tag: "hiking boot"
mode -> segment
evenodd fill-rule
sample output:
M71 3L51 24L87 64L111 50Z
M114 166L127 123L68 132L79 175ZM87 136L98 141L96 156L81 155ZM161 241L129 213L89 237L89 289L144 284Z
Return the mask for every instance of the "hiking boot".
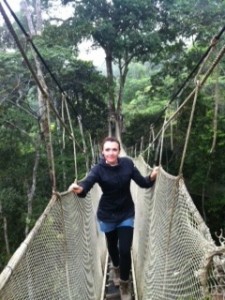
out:
M120 271L119 267L113 267L112 270L112 280L114 284L114 285L118 287L120 284Z
M120 280L120 292L121 300L132 300L131 291L130 284L128 280L126 281Z

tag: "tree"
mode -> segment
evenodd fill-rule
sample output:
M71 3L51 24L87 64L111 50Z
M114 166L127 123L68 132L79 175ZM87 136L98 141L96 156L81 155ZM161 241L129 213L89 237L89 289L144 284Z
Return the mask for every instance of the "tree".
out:
M106 63L108 90L108 101L109 133L112 135L113 127L121 129L122 104L124 88L130 62L135 59L143 58L149 52L154 53L160 45L159 39L158 19L158 15L160 11L158 7L160 5L157 1L141 0L120 0L114 1L90 0L76 1L64 0L63 3L73 2L75 5L74 20L69 20L76 32L80 34L80 39L89 38L93 38L93 46L102 47L105 52L106 58ZM119 83L117 96L115 94L116 91L115 86L113 68L113 62L118 64L119 70ZM117 129L117 134L121 133Z
M133 0L116 0L112 1L102 0L84 0L80 1L66 0L62 0L63 4L73 3L75 8L74 17L67 22L75 29L81 40L85 38L93 39L93 47L100 47L105 51L108 88L108 96L109 120L113 121L109 127L109 133L112 133L112 123L117 124L121 130L120 122L122 113L122 106L124 87L130 62L135 59L143 61L148 60L155 61L158 65L163 59L165 66L170 54L169 64L173 64L173 59L177 59L176 53L181 55L192 38L194 43L199 40L205 40L209 35L205 34L202 28L219 13L219 15L223 14L221 9L223 5L218 1L213 2L209 1L181 1L169 0L165 1ZM113 62L117 64L119 68L119 82L116 96L113 68Z
M42 117L46 116L45 111L41 111L47 105L45 101L41 107L42 94L38 94L36 83L29 70L10 33L4 25L1 29L0 76L1 83L0 102L0 154L1 158L0 167L0 224L1 229L0 242L1 246L0 269L24 238L24 236L34 224L35 220L39 217L51 195L52 182L50 182L45 144L45 139L41 130L39 122ZM57 40L55 33L57 26L47 21L42 24L42 36L35 31L32 40L37 47L53 73L58 79L66 93L70 97L69 109L78 144L81 144L77 118L78 114L82 115L83 124L86 131L86 138L89 142L89 134L95 139L97 135L102 135L105 130L102 114L106 111L105 98L106 85L104 77L96 71L92 64L80 61L76 58L76 50L70 41L70 36L63 31ZM73 167L73 150L70 136L65 136L66 148L63 154L61 150L62 130L55 115L51 113L49 129L53 137L52 141L54 149L55 165L57 172L58 190L65 190L74 178ZM62 111L62 98L53 80L45 68L40 65L40 61L33 54L32 49L22 34L18 31L18 38L32 66L38 73L40 80L45 80L49 96L60 115ZM79 179L83 177L87 170L83 167L85 158L82 149L78 148L77 162ZM30 23L36 20L37 11L33 10L33 14L27 16ZM26 17L22 17L21 22L27 31L28 26Z

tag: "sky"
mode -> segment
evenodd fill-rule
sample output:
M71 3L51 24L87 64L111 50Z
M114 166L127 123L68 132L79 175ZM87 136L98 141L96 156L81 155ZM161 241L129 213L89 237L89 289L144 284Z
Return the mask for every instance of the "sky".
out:
M7 0L7 2L12 9L15 13L19 10L20 6L20 0ZM5 10L5 11L11 20L11 18L10 13L8 13L8 9L5 4L3 0L0 0L0 1L2 5ZM2 24L4 22L3 19L2 15L0 13L0 24Z
M15 12L19 10L20 4L20 0L7 0L7 2L9 5ZM2 1L0 0L3 5L4 5L4 1Z
M79 59L87 61L92 61L95 66L101 69L104 68L105 64L105 54L103 50L101 49L93 50L91 47L91 43L90 41L86 41L81 44L80 43L79 49L80 53L79 55ZM20 0L7 0L7 2L12 9L15 13L19 11L20 7ZM3 0L0 0L0 1L5 9L6 13L9 11L5 5ZM0 15L0 24L2 24L3 20L1 14ZM68 12L67 8L66 10L65 8L65 17ZM60 8L60 13L61 15L62 11ZM10 14L8 14L10 18L11 18Z
M20 6L20 0L7 0L7 1L10 6L14 11L18 11Z

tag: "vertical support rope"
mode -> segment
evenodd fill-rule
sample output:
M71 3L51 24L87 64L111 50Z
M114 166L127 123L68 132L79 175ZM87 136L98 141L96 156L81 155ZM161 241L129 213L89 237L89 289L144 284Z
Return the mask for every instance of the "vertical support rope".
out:
M75 177L75 181L76 183L78 178L77 163L76 146L76 144L75 137L72 125L72 123L69 110L68 107L67 100L66 102L66 97L64 93L62 93L62 100L64 101L67 114L70 128L71 132L71 135L73 144L74 160L74 167Z
M161 138L160 151L159 161L159 165L163 164L162 163L162 159L163 147L164 138L165 130L166 118L166 114L165 116L163 126Z
M213 136L212 145L210 151L211 156L215 151L217 136L218 118L219 94L219 69L217 66L216 73L216 83L215 87L214 102L214 109L213 126Z
M48 127L49 128L48 133L48 139L49 145L46 146L49 147L48 151L50 156L51 164L52 188L53 193L55 190L56 192L56 178L55 165L54 154L52 138L51 130L50 113L49 97L45 97L47 113L47 117Z
M201 89L207 80L211 73L212 73L216 66L222 58L225 53L225 46L223 46L219 53L209 68L206 72L199 84L199 89ZM165 126L167 128L172 120L177 116L189 100L192 99L192 98L195 93L195 87L192 91L186 98L174 113L168 120ZM157 133L153 142L151 143L154 143L158 138L161 134L162 130L162 128L161 128L158 133ZM141 153L143 154L149 149L147 148ZM150 147L151 145L147 146Z
M188 144L188 143L190 136L191 129L193 120L193 118L195 110L197 100L200 84L199 86L199 81L197 81L196 86L195 92L195 96L193 101L191 115L189 121L189 123L187 131L185 143L182 156L179 172L179 174L181 174L183 169L184 161Z
M154 141L154 129L152 123L150 126L149 141L149 145L151 145L151 141ZM148 146L147 157L147 161L149 164L150 152L150 146ZM154 142L152 145L152 149L154 150Z
M65 129L63 126L62 137L62 141L63 151L65 148ZM62 116L61 117L63 121L64 122L65 122L64 107L64 100L62 101L62 105L61 109L62 111L61 112Z
M90 131L89 134L89 138L91 151L92 157L92 165L96 164L95 163L95 156L94 149L91 136Z
M187 148L188 143L190 135L191 128L193 120L194 110L195 112L196 103L199 91L202 85L202 81L201 83L200 80L197 79L202 71L205 64L209 58L211 54L214 50L217 43L217 41L216 39L212 39L211 44L211 48L204 60L204 61L199 70L195 78L196 78L196 85L194 99L192 106L192 109L188 127L183 153L180 167L179 172L180 175L182 172L183 166Z

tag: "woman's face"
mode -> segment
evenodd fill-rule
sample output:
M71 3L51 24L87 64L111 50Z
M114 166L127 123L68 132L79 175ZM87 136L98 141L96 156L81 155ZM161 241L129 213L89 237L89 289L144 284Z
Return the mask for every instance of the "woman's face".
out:
M104 143L102 153L107 163L111 165L116 165L118 162L118 158L120 150L119 149L119 144L116 142L114 142L108 141Z

